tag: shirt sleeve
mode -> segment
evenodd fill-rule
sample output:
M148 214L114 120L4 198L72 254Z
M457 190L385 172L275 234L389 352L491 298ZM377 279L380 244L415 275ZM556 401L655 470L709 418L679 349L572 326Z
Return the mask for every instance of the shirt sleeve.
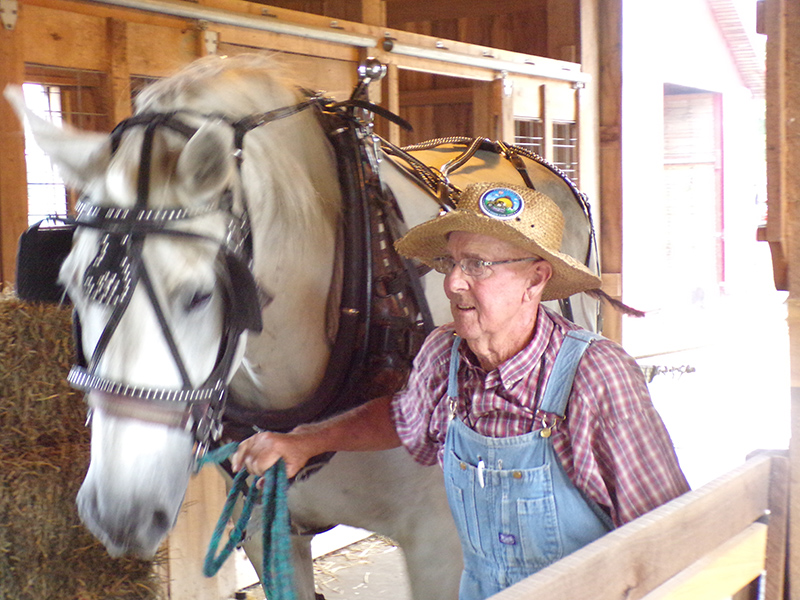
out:
M688 491L689 486L680 468L671 439L663 422L652 403L643 374L635 361L613 342L605 340L594 343L586 353L576 376L569 408L568 429L572 444L573 481L593 499L607 508L615 524L622 525Z
M436 329L427 339L415 359L406 387L395 395L391 404L392 416L400 440L416 462L428 466L436 463L444 443L445 432L432 429L431 423L447 422L442 419L440 413L448 410L446 398L447 390L447 359L452 339L452 330L448 330Z

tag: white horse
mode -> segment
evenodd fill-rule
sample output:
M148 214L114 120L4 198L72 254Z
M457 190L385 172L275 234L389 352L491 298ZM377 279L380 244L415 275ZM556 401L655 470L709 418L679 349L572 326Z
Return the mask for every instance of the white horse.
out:
M87 400L92 412L91 463L77 499L81 519L112 555L152 556L174 524L193 468L195 438L190 426L203 419L182 404L158 400L173 391L214 387L209 378L223 362L231 366L223 375L238 403L254 409L287 409L302 403L315 391L325 372L337 323L338 303L336 251L341 204L336 158L312 110L291 111L247 133L240 158L236 156L233 121L302 103L302 94L280 78L268 60L256 57L225 59L210 57L147 89L137 99L136 115L179 111L180 126L131 127L109 135L57 128L27 112L37 141L51 157L68 184L82 191L85 218L60 273L80 322L80 347L89 360ZM402 448L384 452L336 454L325 468L290 487L289 500L293 522L308 530L343 523L388 535L403 548L415 600L457 598L462 555L444 493L441 469L417 465ZM229 325L242 309L235 300L242 282L228 271L247 232L235 231L246 209L252 233L252 272L259 287L272 299L260 308L261 330L247 322L230 334ZM440 207L387 160L382 170L394 187L408 227L433 217ZM293 538L298 598L314 599L309 535ZM426 295L438 324L451 317L436 273L426 276ZM115 236L97 225L147 218L148 210L161 217L134 236ZM259 543L245 545L257 570L261 564ZM21 114L26 113L20 95L7 94ZM121 209L97 215L94 206ZM156 400L143 406L136 395ZM175 219L160 219L173 210Z

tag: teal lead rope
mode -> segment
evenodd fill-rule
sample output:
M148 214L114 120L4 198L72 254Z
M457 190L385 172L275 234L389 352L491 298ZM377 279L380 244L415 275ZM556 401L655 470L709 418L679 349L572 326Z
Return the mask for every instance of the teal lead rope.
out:
M260 496L263 515L263 547L261 584L268 600L295 600L290 542L290 527L287 494L288 485L284 462L282 459L264 474L264 488L260 493L257 487L258 477L248 486L246 482L248 474L244 468L235 477L221 515L214 530L204 562L203 572L206 577L214 576L233 551L242 541L253 509ZM208 453L202 458L199 467L209 463L218 464L232 456L238 447L238 443L231 443ZM220 541L240 493L244 498L244 506L223 550L216 556Z

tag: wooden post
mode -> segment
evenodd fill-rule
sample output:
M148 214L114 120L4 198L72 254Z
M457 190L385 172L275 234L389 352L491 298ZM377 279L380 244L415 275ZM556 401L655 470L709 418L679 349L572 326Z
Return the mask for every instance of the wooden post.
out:
M399 115L400 111L399 84L399 74L397 65L392 62L387 62L387 74L383 80L382 99L384 105L392 112ZM401 145L401 140L400 129L399 125L389 122L387 138L392 144ZM378 133L383 133L380 129ZM378 125L381 125L379 120Z
M768 194L769 210L765 239L780 250L778 258L785 258L786 264L775 264L776 284L780 285L786 272L789 293L788 306L788 321L790 344L791 386L791 420L788 555L787 559L789 584L788 598L800 597L800 67L800 4L793 0L768 0L766 7L767 57L767 126ZM773 250L773 263L777 256Z
M109 120L112 125L118 123L131 115L131 89L128 56L127 24L123 20L110 18L107 25L108 40L108 60L107 103Z
M8 102L4 98L0 100L0 275L0 289L13 283L15 279L17 241L20 235L27 227L27 179L24 155L24 130ZM24 80L23 38L24 18L24 7L20 1L18 20L13 29L7 29L0 24L0 91L10 84L21 85Z
M623 213L622 168L622 0L598 0L598 31L599 79L597 83L599 100L599 143L600 243L604 288L614 298L621 299L622 287L622 222ZM622 324L620 312L605 310L602 334L619 342L622 336Z

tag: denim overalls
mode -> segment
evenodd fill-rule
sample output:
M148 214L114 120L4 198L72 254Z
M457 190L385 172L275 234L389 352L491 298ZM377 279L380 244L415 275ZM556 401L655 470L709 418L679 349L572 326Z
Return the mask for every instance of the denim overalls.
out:
M603 535L613 527L610 518L596 505L584 497L567 476L554 450L548 427L515 437L491 438L478 434L457 418L451 418L447 429L443 463L448 500L459 532L464 555L464 569L461 580L459 600L483 600ZM589 344L599 336L583 330L569 331L559 351L539 409L563 417L578 363ZM458 394L457 378L460 338L456 337L451 353L448 393L453 415Z

